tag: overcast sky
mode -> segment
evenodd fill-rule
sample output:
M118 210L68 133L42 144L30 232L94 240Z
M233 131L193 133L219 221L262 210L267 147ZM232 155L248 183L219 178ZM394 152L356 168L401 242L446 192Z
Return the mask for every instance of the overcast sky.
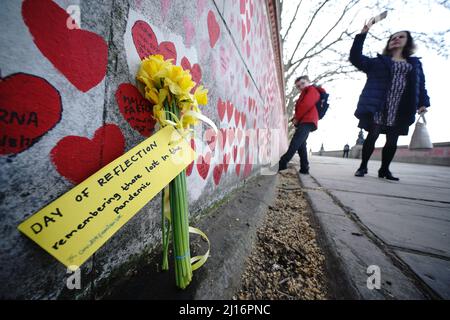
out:
M358 99L367 77L361 72L354 76L344 78L324 86L330 94L330 108L324 119L319 122L319 130L312 133L308 139L308 147L317 152L323 142L325 150L335 150L342 149L347 142L351 147L355 144L359 131L357 127L358 121L353 114L356 108ZM433 142L450 142L450 110L448 77L450 76L450 65L449 60L437 55L435 51L429 50L422 44L418 43L418 49L415 56L421 57L426 80L426 87L430 96L431 106L426 116L429 132ZM411 1L414 5L405 6L403 1L395 1L391 6L394 10L390 11L386 19L373 26L371 30L375 33L380 33L385 30L397 31L402 30L408 30L420 32L430 32L450 29L450 10L445 9L441 6L435 5L433 0ZM317 26L313 26L311 35L307 37L312 41L322 36L326 21L334 21L337 11L331 8L321 15L324 20L318 21ZM377 52L381 53L387 39L379 41L372 38L367 41L364 52L367 56L374 56ZM352 30L361 30L365 20L378 13L363 9L355 18ZM412 124L408 136L400 136L399 145L408 145L414 128ZM297 1L291 0L285 0L285 7L292 6L292 9L284 10L291 14L295 11ZM318 5L316 1L304 0L301 7L305 10L314 5ZM285 53L297 44L292 36L285 45ZM304 26L306 19L301 19L301 12L297 24L293 29L301 30ZM384 134L378 140L376 146L383 146L385 141ZM347 3L346 0L334 0L338 5ZM283 16L283 23L289 22L289 16ZM323 55L321 63L326 64L327 60L326 55ZM309 69L311 79L315 77L314 70ZM446 46L450 44L450 35L446 36ZM350 50L351 43L346 43L347 50ZM368 135L364 130L364 136Z

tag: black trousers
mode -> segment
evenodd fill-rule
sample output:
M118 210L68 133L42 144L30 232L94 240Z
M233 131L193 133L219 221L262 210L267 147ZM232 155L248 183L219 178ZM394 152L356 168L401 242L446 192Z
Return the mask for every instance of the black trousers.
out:
M297 127L288 149L287 151L280 159L279 165L280 169L286 168L288 162L292 159L296 152L298 152L300 159L300 168L304 170L309 170L309 165L307 151L307 142L306 142L310 132L315 128L315 125L311 123L305 123L303 124L299 124Z
M397 148L397 143L399 135L397 130L386 130L386 142L382 150L382 161L381 170L385 171L389 170L389 166L393 159ZM360 168L367 168L367 164L374 150L376 142L379 136L382 129L380 125L373 124L370 129L367 137L363 144L362 155L362 160Z

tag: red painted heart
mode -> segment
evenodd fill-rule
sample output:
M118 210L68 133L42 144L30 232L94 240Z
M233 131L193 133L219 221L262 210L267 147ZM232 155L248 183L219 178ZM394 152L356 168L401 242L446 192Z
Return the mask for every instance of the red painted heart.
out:
M236 128L239 124L241 114L236 108L235 111L235 122Z
M186 175L189 176L191 175L193 169L194 163L194 161L192 161L188 166L186 169ZM194 151L196 150L195 147L195 143L194 139L191 139L191 147Z
M51 151L50 155L53 163L59 173L73 183L76 184L80 183L100 169L123 154L125 146L125 139L119 127L114 124L106 124L97 130L94 135L93 139L89 139L85 137L75 136L67 136L61 139Z
M240 12L241 14L245 14L246 6L246 0L240 0Z
M220 35L220 28L215 16L211 9L208 13L207 20L208 32L209 34L210 46L213 49L218 40Z
M213 129L208 129L206 130L205 131L205 137L204 141L206 141L208 145L212 152L214 152L216 145L216 141L217 135L214 131Z
M228 154L224 154L223 159L223 167L225 173L226 171L227 173L228 169L231 159L231 154L227 153Z
M246 15L246 20L247 34L251 33L250 32L251 26L251 21L249 16L249 12L247 10Z
M0 80L0 155L16 154L25 150L35 143L41 137L55 126L61 120L61 98L59 92L49 83L45 80L36 76L23 73L17 73Z
M218 185L220 181L222 175L223 169L223 164L216 165L213 171L213 177L215 185Z
M161 42L158 46L158 41L156 36L153 30L147 22L140 20L135 22L132 28L132 34L133 42L140 58L142 60L150 55L157 54L161 54L166 59L173 59L173 63L176 64L177 56L175 45L171 42Z
M249 131L251 130L247 131L247 133L245 137L245 149L249 150L250 144L250 137L251 131Z
M173 64L176 64L177 58L177 54L175 44L174 46L173 42L168 41L164 41L159 44L159 54L161 54L164 58L165 59L173 59Z
M235 171L236 171L236 175L239 176L240 174L241 164L236 164Z
M131 127L139 132L143 136L148 137L153 134L156 121L153 117L153 112L149 101L143 97L137 88L131 84L127 83L122 83L118 88L115 95L116 100L119 106L119 110L125 119L131 126Z
M243 178L247 178L251 173L252 169L252 161L247 154L245 165L244 164Z
M106 73L108 50L107 44L103 38L95 33L77 28L72 29L68 28L67 23L71 19L67 12L54 2L49 0L36 1L30 0L25 0L22 4L22 16L32 36L34 42L41 52L67 79L71 83L79 90L83 92L87 92L101 82Z
M241 114L241 123L243 128L247 127L246 126L246 120L247 118L245 114Z
M227 137L227 129L223 128L222 127L219 131L219 138L220 150L222 150L223 151L226 145Z
M204 156L200 156L198 157L197 166L197 170L199 174L204 180L207 178L210 166L211 155L209 152Z
M237 146L233 146L233 152L232 150L233 154L233 158L235 164L236 162L236 161L238 153L238 148Z
M220 120L223 121L224 115L225 115L226 107L226 103L224 102L219 98L217 104L217 109Z
M232 117L234 109L234 105L229 101L227 101L227 113L228 121L229 123L232 119Z

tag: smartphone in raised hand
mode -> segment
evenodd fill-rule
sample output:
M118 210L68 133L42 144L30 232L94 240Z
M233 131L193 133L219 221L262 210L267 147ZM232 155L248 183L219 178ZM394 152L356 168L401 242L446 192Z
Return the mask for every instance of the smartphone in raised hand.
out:
M385 11L381 13L374 17L370 19L368 23L369 27L373 26L376 23L386 18L387 17L387 13L389 12Z

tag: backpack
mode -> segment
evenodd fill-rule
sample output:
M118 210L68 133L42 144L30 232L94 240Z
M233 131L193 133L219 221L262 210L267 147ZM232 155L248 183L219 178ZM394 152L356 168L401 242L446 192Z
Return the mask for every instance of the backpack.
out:
M318 91L320 94L320 98L318 102L316 103L316 107L318 112L319 120L323 118L328 109L329 105L328 102L329 94L325 92L322 88L315 86L315 87Z

